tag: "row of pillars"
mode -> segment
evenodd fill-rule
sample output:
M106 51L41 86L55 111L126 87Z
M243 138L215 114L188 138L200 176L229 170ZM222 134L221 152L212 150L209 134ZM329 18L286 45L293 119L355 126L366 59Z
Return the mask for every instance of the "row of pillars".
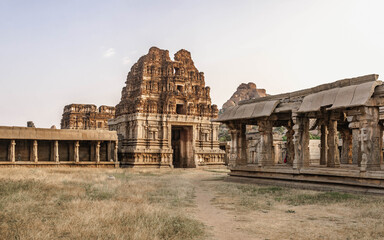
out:
M230 131L232 141L230 150L229 163L231 165L244 165L248 163L247 156L247 151L246 128L246 124L238 124L236 125L229 125L231 129ZM273 152L273 136L272 131L273 123L270 121L258 121L259 130L260 136L260 141L257 148L256 152L259 166L269 166L274 165Z
M360 167L360 171L375 170L380 170L382 161L382 129L379 123L379 111L378 107L363 107L352 110L346 115L346 119L349 124L347 128L340 131L343 141L343 146L340 159L338 147L338 133L337 129L338 125L337 118L328 117L321 122L321 149L320 164L335 168L340 167L340 163L357 163ZM292 120L288 121L287 132L287 163L292 165L293 169L298 169L304 167L309 167L310 163L309 148L309 118L292 113ZM273 120L258 120L257 125L259 126L260 140L257 151L258 166L262 167L274 165L273 152L273 136L272 132ZM247 165L247 159L246 124L229 124L232 140L229 161L231 165Z
M327 123L325 120L321 126L321 142L320 165L325 165L328 167L340 167L340 164L353 164L359 166L361 171L374 170L381 170L381 164L383 161L382 148L383 140L382 138L383 134L382 127L379 123L379 111L378 107L363 107L357 110L351 110L346 118L349 126L339 130L341 136L342 142L341 154L339 154L338 147L337 124L337 120L330 118Z
M326 123L321 125L321 135L320 158L320 165L325 165L328 167L340 167L340 160L338 146L337 124L337 120L329 120L327 125ZM349 143L350 139L348 135L348 129L342 131L343 137L343 143L342 150L345 151L345 147L349 147ZM344 160L345 155L343 155Z
M9 151L8 158L9 162L16 162L16 142L15 140L11 140L8 151ZM80 142L75 140L74 145L74 152L73 161L77 163L80 162ZM32 151L31 155L32 154L31 158L33 162L38 162L38 142L37 140L33 140ZM59 141L55 140L53 146L53 153L55 163L60 161L59 152ZM100 141L97 141L95 147L95 159L96 163L100 163ZM116 140L115 144L114 153L114 161L117 162L118 160L118 143ZM110 150L110 142L108 142L108 147L107 145L108 153L108 159L111 159L110 153L109 148Z

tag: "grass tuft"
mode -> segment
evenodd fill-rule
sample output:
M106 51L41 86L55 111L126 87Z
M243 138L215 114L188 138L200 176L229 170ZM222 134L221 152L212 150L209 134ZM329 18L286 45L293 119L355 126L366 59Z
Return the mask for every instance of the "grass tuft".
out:
M110 189L103 187L105 188L99 188L95 187L90 184L86 184L84 187L86 195L91 201L98 201L112 199L115 194L115 192Z
M319 193L311 194L307 194L307 193L288 196L287 197L278 200L283 200L287 202L291 205L297 206L301 205L305 205L322 204L320 205L329 204L347 202L347 201L359 199L360 198L356 195L346 193L332 192L321 192Z
M36 181L32 179L33 180L20 180L14 181L10 179L3 179L1 180L0 181L0 197L2 198L17 194L24 191L34 191L36 187L37 188L40 188L41 185Z

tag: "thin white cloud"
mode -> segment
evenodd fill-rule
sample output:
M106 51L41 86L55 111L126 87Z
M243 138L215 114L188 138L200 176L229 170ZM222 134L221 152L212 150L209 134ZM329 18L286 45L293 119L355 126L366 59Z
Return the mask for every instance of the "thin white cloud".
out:
M109 48L109 49L105 51L103 56L106 58L108 58L114 55L116 54L114 53L116 53L114 48Z
M123 65L127 65L131 63L131 59L130 61L129 57L124 57L122 61Z

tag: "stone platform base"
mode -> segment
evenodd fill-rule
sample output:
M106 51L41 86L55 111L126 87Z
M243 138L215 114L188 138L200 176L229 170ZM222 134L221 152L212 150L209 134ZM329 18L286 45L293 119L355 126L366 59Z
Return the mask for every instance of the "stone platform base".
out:
M228 169L228 166L223 163L207 163L199 165L198 165L197 169Z
M152 163L141 163L121 162L120 165L120 167L125 168L174 168L173 165L166 164ZM205 164L200 164L196 167L194 167L192 168L203 169L227 169L227 166L222 163L203 163Z
M367 192L378 193L384 193L384 171L372 171L362 172L357 168L352 167L338 168L315 167L311 167L299 169L293 169L289 166L278 166L261 168L256 166L238 166L230 168L230 180L240 180L243 182L257 182L277 185L307 187L313 189L334 190Z
M150 163L136 163L124 162L120 162L120 167L123 168L173 168L173 166L168 164Z
M3 167L77 167L98 168L117 168L119 167L119 163L113 162L102 162L98 163L94 162L77 162L79 163L73 162L36 162L23 162L20 161L16 162L0 162L0 168Z

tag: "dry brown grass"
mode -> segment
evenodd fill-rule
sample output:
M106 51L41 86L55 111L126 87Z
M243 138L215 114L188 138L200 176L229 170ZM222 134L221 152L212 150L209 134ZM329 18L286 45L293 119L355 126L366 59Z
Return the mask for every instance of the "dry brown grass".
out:
M211 209L215 216L205 216L205 224L209 226L219 218L225 217L226 221L219 221L229 226L219 226L225 229L231 229L234 235L244 233L252 239L384 239L384 197L358 194L332 193L248 184L222 182L226 175L225 171L165 170L135 171L128 169L84 169L62 168L51 169L25 168L2 168L0 172L0 239L200 239L215 236L215 228L205 227L198 219L203 221L196 213L196 207L199 202L195 196L195 187L202 194L207 193L211 200L203 200L214 204ZM116 180L108 180L109 176L114 176Z
M2 239L194 239L203 237L204 229L202 224L180 210L193 206L193 185L177 176L181 175L176 171L139 172L120 169L39 169L19 168L17 169L0 169L0 235ZM108 176L114 176L116 180L108 180Z

